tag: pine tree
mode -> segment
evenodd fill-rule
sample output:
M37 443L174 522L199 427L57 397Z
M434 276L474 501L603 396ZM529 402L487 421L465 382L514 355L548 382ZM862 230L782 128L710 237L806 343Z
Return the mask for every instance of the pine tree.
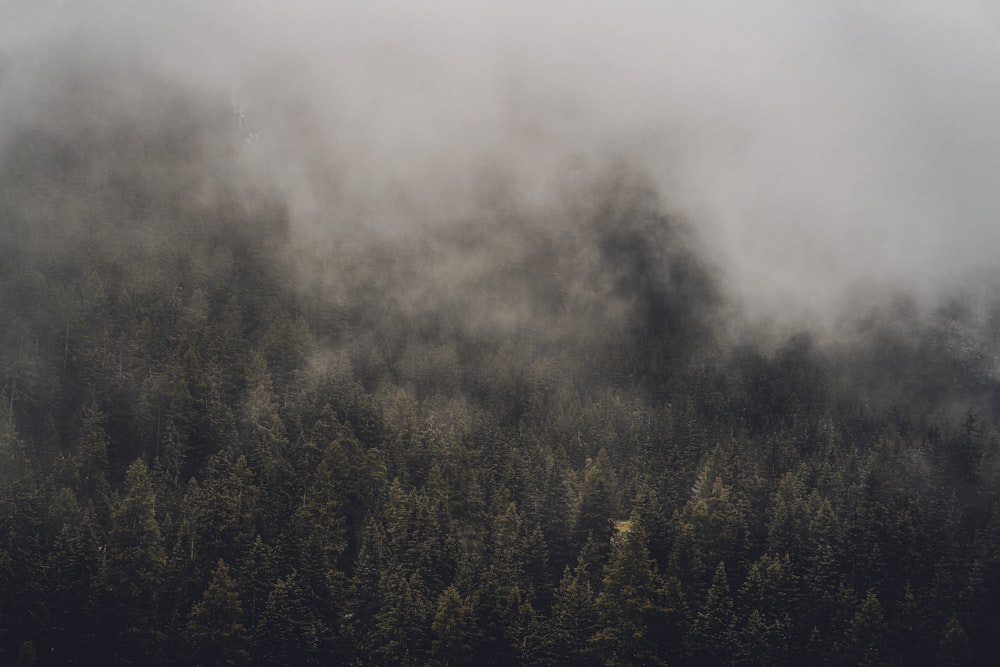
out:
M674 551L671 557L671 568L689 588L686 592L695 597L702 595L709 582L713 564L724 563L729 574L735 577L743 564L749 544L749 533L745 503L742 497L719 476L711 480L700 475L694 487L692 497L676 518L676 538Z
M46 580L47 604L50 611L51 632L59 640L51 642L53 662L76 663L86 655L88 638L93 634L95 619L89 608L101 567L98 533L93 511L81 508L72 489L63 487L50 502L50 524L55 536L45 564L47 572Z
M450 585L439 595L431 628L434 635L431 652L434 663L448 667L454 667L471 664L475 627L472 607L461 595L455 585Z
M111 509L111 491L108 479L109 471L109 440L104 428L104 414L92 400L81 411L79 434L74 459L74 477L77 491L80 498L93 504L99 524L106 527Z
M882 608L877 596L873 591L869 591L857 607L857 611L852 618L842 641L839 652L846 664L863 665L882 665L882 653L887 631Z
M736 652L736 617L724 563L720 562L717 567L704 604L694 618L689 638L690 644L690 651L700 663L726 665L733 664Z
M573 507L568 481L569 465L562 450L553 451L547 446L539 444L528 469L532 479L527 489L527 503L521 506L527 516L538 523L548 548L550 577L554 583L562 569L571 563L574 556L571 546Z
M347 546L341 493L336 482L331 461L325 457L318 465L291 519L289 528L290 546L300 577L310 593L310 604L328 634L320 638L326 650L336 651L335 646L341 644L344 607L343 599L347 584L340 560Z
M310 665L319 663L319 643L324 631L309 604L309 594L297 572L293 572L275 583L268 596L266 605L255 633L255 654L266 664Z
M382 605L376 616L373 649L382 664L392 664L406 667L423 664L427 658L431 647L431 626L436 611L432 600L428 598L428 586L417 573L412 573L408 578L398 566L392 568L383 578L381 586Z
M18 433L13 417L7 402L0 397L0 461L4 462L0 470L0 492L8 490L17 484L24 485L33 485L33 466L28 456L24 442Z
M913 588L908 581L904 587L902 597L895 602L891 613L887 615L887 646L889 652L908 664L918 664L934 655L934 630L930 618L930 611L924 601L918 599Z
M347 617L351 620L349 630L353 636L357 651L364 655L372 655L374 651L376 630L375 623L376 616L383 604L382 588L380 583L388 563L387 540L383 528L376 521L369 519L362 529L361 543L349 589Z
M749 568L748 577L741 590L740 599L742 608L749 611L745 625L739 633L741 652L749 663L778 664L783 663L788 653L792 630L791 617L798 617L801 607L799 578L793 570L791 560L787 555L780 557L765 555Z
M787 616L781 619L769 620L758 610L754 609L749 615L744 626L737 634L738 639L734 659L739 664L760 665L776 665L788 663L790 633L792 624L791 617Z
M45 582L43 550L43 497L40 488L31 480L30 467L18 467L18 445L8 440L7 445L12 447L5 452L10 457L0 465L10 462L19 470L0 482L0 652L16 652L18 646L17 642L36 635L47 625L42 586Z
M971 655L969 640L963 627L956 617L952 616L943 629L939 643L938 658L938 665L962 665L969 664Z
M277 550L257 535L254 539L239 566L236 577L240 590L241 600L245 600L245 609L248 619L247 627L253 627L266 608L268 596L279 578L279 557Z
M658 605L660 583L655 564L648 553L645 528L635 519L622 524L613 542L612 554L604 570L602 589L596 600L599 629L590 642L608 665L656 665L660 661L650 628L658 621L657 617L661 612Z
M220 558L201 600L193 605L187 619L185 637L192 653L193 665L242 665L249 662L249 637L244 624L244 615L236 583L230 576L228 566Z
M621 504L621 495L618 480L606 450L602 448L583 473L583 477L576 506L574 528L577 545L582 545L591 533L599 544L606 544L612 534L614 521L620 518Z
M774 494L768 526L768 538L767 547L770 552L779 555L787 554L798 561L803 557L802 542L808 538L807 528L809 519L807 506L804 497L804 485L795 472L788 472L780 480Z
M574 568L566 567L562 580L554 593L550 620L546 634L548 642L548 651L551 664L565 664L577 667L594 664L596 659L589 647L588 643L597 630L598 613L594 591L590 585L585 562L581 559Z
M228 452L221 452L212 457L207 467L206 476L200 485L194 478L188 483L180 504L173 555L179 562L181 584L189 595L198 595L203 584L220 559L235 563L250 550L254 537L259 490L244 456L239 456L234 462Z
M512 502L507 504L506 509L495 517L488 546L488 566L480 580L477 611L478 624L483 636L480 644L481 654L493 664L502 664L513 659L519 610L522 604L530 601L531 595L525 576L525 540L521 516Z
M150 655L155 649L160 637L159 619L161 590L163 586L166 562L166 554L156 514L153 486L145 463L138 459L129 466L126 476L124 495L114 503L107 545L107 560L104 576L110 606L117 611L116 622L123 652L122 659L130 659L138 655Z
M273 379L261 354L256 352L252 357L246 379L247 387L244 407L245 445L249 463L262 487L269 491L270 504L278 503L281 487L287 476L286 450L289 446L285 426L278 409L278 399L275 392ZM281 525L287 517L279 513L286 509L277 504L271 508L268 517L270 523Z

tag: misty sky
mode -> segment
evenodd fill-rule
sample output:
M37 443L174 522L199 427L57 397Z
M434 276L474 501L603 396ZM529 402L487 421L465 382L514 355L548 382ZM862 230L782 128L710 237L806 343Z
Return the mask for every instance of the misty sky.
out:
M825 321L859 295L903 288L933 296L967 275L995 267L1000 215L1000 72L999 3L969 0L578 2L188 2L18 2L0 2L0 151L34 118L60 108L56 123L72 122L73 97L57 74L68 61L87 71L115 70L113 93L103 103L108 118L134 118L148 94L149 73L238 116L243 149L234 160L284 194L296 228L309 240L348 223L382 233L411 232L474 219L489 205L540 219L563 206L576 184L617 164L642 173L659 194L663 208L689 222L704 253L721 271L730 295L753 316Z

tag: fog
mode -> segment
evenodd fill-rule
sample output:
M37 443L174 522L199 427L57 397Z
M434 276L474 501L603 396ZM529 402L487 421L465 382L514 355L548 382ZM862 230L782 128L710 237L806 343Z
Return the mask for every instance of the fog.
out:
M526 8L499 2L214 2L8 2L0 3L0 148L5 154L26 129L73 139L121 125L151 137L180 122L203 127L187 132L183 189L211 190L197 179L269 193L287 209L295 253L312 254L388 238L405 247L459 228L483 234L478 252L456 257L438 249L424 284L408 286L430 299L440 285L525 252L523 225L566 247L586 247L586 226L602 209L608 182L630 181L643 193L642 205L685 227L684 237L718 281L734 318L780 329L806 326L822 333L903 291L925 306L992 270L999 235L1000 189L995 186L1000 167L1000 47L992 2L825 2L542 2ZM155 143L119 157L158 162Z

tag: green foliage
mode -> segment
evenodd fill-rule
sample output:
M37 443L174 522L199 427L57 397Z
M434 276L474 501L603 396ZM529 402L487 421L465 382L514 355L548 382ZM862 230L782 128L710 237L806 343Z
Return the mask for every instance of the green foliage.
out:
M156 514L156 502L147 467L142 461L136 461L129 468L126 475L124 494L116 500L113 506L107 538L106 559L102 573L109 611L120 625L116 639L123 658L150 653L159 641L160 602L164 593L165 573L167 559L162 536Z
M579 212L582 237L558 238L527 221L501 225L506 240L486 239L472 226L451 237L431 230L418 252L399 239L344 243L313 254L289 246L286 215L275 206L215 185L225 196L158 196L163 216L130 204L130 214L87 218L66 203L58 210L72 222L22 219L22 206L0 204L0 306L5 318L0 330L0 664L143 664L564 665L993 664L1000 643L1000 436L997 429L996 331L976 330L966 311L866 322L857 340L831 345L800 335L740 346L725 338L714 285L678 230L643 193L627 189L597 214ZM0 162L0 182L27 196L20 164L43 163L86 183L100 169L77 173L88 152L62 154L50 136L19 147L19 164ZM448 286L426 291L421 277L438 264L448 267ZM149 174L119 175L140 192L150 191ZM102 183L113 198L144 199L120 184ZM44 248L65 232L68 247Z
M733 664L737 649L737 636L736 619L733 600L730 592L726 570L724 565L721 561L717 567L704 603L693 619L689 639L689 650L698 662L706 664ZM767 641L766 633L764 636L755 636L752 641ZM758 626L755 631L765 630L758 619L752 619Z
M436 609L431 628L434 635L431 653L434 663L449 667L472 664L472 648L475 637L475 626L472 606L464 600L455 585L450 585L442 592L437 601Z
M95 403L91 402L82 409L78 440L74 460L73 473L76 487L80 494L94 505L99 521L104 522L108 520L111 502L111 491L108 478L109 468L108 437L103 427L104 416Z
M254 633L254 651L265 664L286 664L307 665L318 664L320 643L325 630L309 604L310 593L297 572L293 572L275 583L268 595L266 604Z
M882 607L875 593L870 590L857 606L857 610L850 622L840 648L841 659L844 664L865 665L875 665L882 664L882 647L885 640L886 628Z
M575 516L575 528L577 543L581 545L590 533L601 543L607 542L612 533L613 521L621 517L621 503L618 483L607 452L602 448L592 462L587 463L580 486Z
M393 568L384 576L381 591L383 604L376 615L372 650L383 664L410 665L421 665L429 655L432 640L431 629L436 610L433 602L429 597L429 587L419 574L414 573L407 577L400 568Z
M938 664L945 665L957 665L968 664L971 654L968 638L961 624L956 617L952 616L943 629L939 643Z
M46 596L49 610L52 635L60 639L49 644L54 650L54 661L70 662L85 649L87 636L94 631L96 619L92 617L91 604L98 592L97 588L102 561L102 552L98 541L100 533L92 510L81 508L72 490L64 487L52 499L50 506L50 526L55 535L45 566L48 581Z
M604 571L601 591L596 600L598 632L589 640L597 653L603 657L605 664L618 665L650 665L659 663L653 629L658 622L657 616L661 613L659 606L659 577L646 545L647 535L641 523L632 520L615 535L611 554Z
M248 633L244 624L244 615L236 583L230 576L228 566L220 559L216 568L200 601L193 605L187 619L185 636L192 652L192 663L199 665L231 666L247 664L250 658Z
M594 664L593 652L589 647L589 642L597 630L598 620L598 611L595 594L590 585L586 570L586 563L581 560L573 570L568 565L561 581L554 594L550 622L546 634L550 654L554 663L563 663L578 666Z
M709 572L720 562L726 564L730 572L739 571L747 553L749 534L745 505L738 492L719 477L710 480L703 471L696 480L690 500L677 515L675 532L676 539L670 565L690 587L692 593L699 593L708 582Z

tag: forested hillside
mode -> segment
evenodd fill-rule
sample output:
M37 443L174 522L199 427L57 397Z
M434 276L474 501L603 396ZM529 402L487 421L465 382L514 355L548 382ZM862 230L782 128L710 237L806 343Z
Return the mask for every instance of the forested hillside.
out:
M629 150L594 150L544 164L545 151L503 161L524 147L485 142L500 158L470 157L476 173L399 164L422 140L373 156L354 145L376 140L347 133L329 148L302 100L262 76L250 111L236 90L197 79L176 48L108 45L110 31L85 21L51 45L0 54L0 665L895 665L996 664L1000 648L1000 287L983 272L929 291L870 282L849 309L816 294L823 322L759 316L773 283L732 267L695 207L682 207ZM545 144L549 117L518 109L519 142ZM440 146L418 103L433 152L467 142L462 123ZM513 98L572 105L511 84Z
M766 345L726 334L729 308L684 232L634 174L619 170L596 176L566 208L540 220L487 209L488 220L410 235L360 239L348 231L336 246L312 253L293 244L282 205L203 173L183 178L187 147L206 138L176 126L141 137L83 120L68 130L25 133L3 161L2 366L0 521L0 661L4 664L609 664L990 664L1000 648L1000 440L994 427L1000 400L995 364L1000 308L968 297L925 313L901 296L887 310L858 317L844 343L820 343L794 332Z

